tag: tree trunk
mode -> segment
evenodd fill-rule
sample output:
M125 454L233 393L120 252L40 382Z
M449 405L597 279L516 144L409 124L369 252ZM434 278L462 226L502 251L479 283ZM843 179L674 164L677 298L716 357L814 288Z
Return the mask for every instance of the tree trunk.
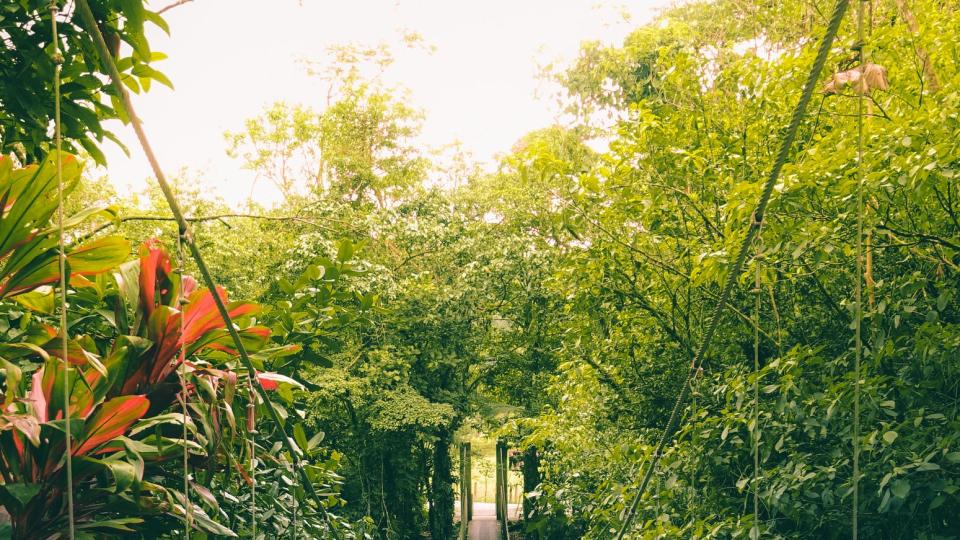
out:
M431 504L429 516L431 539L436 540L449 540L453 534L453 524L454 502L452 483L452 461L450 456L451 436L450 430L442 429L434 446L433 465L433 470L430 495Z
M909 30L917 39L915 50L922 63L922 71L925 82L931 93L935 93L939 91L940 87L940 82L928 52L919 43L919 25L915 16L907 4L906 0L896 0L897 5L901 16L906 23Z
M522 472L523 470L523 517L524 521L534 518L534 513L536 509L534 500L527 498L527 494L535 491L541 482L541 477L539 469L539 455L535 446L529 446L524 451Z
M473 516L474 495L473 492L472 467L472 448L470 442L465 442L465 453L466 465L465 469L466 473L467 501L467 521L472 520Z

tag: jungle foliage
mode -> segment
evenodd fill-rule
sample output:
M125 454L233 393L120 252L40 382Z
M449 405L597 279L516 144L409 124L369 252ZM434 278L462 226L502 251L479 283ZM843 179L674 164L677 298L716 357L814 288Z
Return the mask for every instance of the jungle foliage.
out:
M326 103L274 104L225 136L229 153L285 194L281 205L237 210L203 196L189 173L175 179L200 247L224 290L197 289L192 262L176 256L176 229L157 191L126 200L81 175L79 161L67 155L70 374L78 522L85 534L167 538L182 534L188 508L197 535L259 537L452 538L456 445L466 432L479 429L504 438L524 456L524 538L613 538L667 418L745 230L834 2L714 0L670 8L615 47L586 43L574 65L555 74L570 123L529 132L493 170L446 166L414 143L423 119L398 90L363 76L360 62L390 69L388 50L348 45L331 50ZM960 4L953 0L869 1L866 58L886 72L864 97L864 273L855 272L858 91L853 13L845 21L763 223L762 234L709 350L674 445L669 444L628 538L750 538L755 526L763 538L847 538L851 520L854 286L862 279L865 347L861 380L860 534L865 538L960 538L960 304L957 285L960 260L960 50ZM4 398L0 430L0 499L16 539L63 535L63 363L59 357L54 185L48 133L50 64L29 62L30 78L0 78L0 141L16 157L0 160L0 353ZM68 10L64 16L65 80L78 83L65 96L79 127L64 126L70 147L98 161L99 121L122 116ZM143 42L142 23L164 24L137 1L100 1L94 8L133 56L117 59L138 91L163 78L146 65L161 57ZM0 8L0 26L14 20L0 70L49 48L46 3L22 1ZM240 366L211 298L226 294L257 301L230 303L258 373ZM300 453L283 452L280 426L264 419L267 406L275 407ZM305 466L323 499L319 506L308 497L293 470ZM252 383L271 390L272 406L251 396ZM759 482L754 482L752 442L759 437ZM184 497L183 448L188 449L189 499ZM180 376L189 388L186 417L179 401ZM760 336L754 373L754 328Z

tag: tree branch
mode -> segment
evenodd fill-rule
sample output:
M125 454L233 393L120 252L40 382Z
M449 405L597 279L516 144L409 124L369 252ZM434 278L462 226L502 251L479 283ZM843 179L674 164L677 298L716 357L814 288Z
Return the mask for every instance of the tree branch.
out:
M207 216L185 217L186 221L191 222L201 222L222 220L228 218L240 218L255 219L271 221L290 221L308 224L322 228L328 228L309 219L296 216L267 216L254 214L232 213L227 213ZM134 215L120 218L119 222L138 221L175 221L174 217L160 216Z
M159 15L176 7L192 2L194 0L178 0L156 11L156 14Z
M932 93L937 93L941 86L938 75L929 54L923 46L919 43L920 33L920 28L917 19L907 4L905 0L896 0L897 7L909 30L917 41L914 44L914 49L922 64L922 75Z
M220 221L229 228L229 224L224 220L230 218L237 218L256 219L270 221L287 221L307 224L324 230L331 231L330 227L320 224L308 219L296 216L267 216L252 214L230 213L205 216L185 217L185 220L192 223L196 223L210 221ZM82 236L78 241L78 243L90 238L107 229L120 223L124 223L134 221L168 221L175 222L177 218L167 216L131 215L133 216L125 216L118 219L102 225L89 233Z
M956 251L960 251L960 245L954 243L948 240L932 235L916 232L912 232L895 229L886 224L880 224L876 227L881 230L885 230L894 233L895 235L918 239L921 240L946 247Z

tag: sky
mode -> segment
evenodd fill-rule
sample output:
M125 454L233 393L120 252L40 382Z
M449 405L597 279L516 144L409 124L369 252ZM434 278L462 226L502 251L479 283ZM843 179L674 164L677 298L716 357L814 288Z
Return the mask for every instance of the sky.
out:
M426 151L457 141L478 162L488 167L526 132L556 123L559 113L549 85L538 76L540 65L551 62L562 65L575 59L581 42L590 39L618 45L631 30L651 19L668 0L321 0L195 0L164 13L172 34L150 29L151 48L169 56L154 65L174 82L175 91L154 83L150 92L134 96L135 106L167 175L183 173L201 183L202 192L239 207L251 193L257 201L268 206L280 199L276 190L227 155L223 133L242 130L244 120L255 116L270 104L279 101L321 108L325 102L325 82L308 74L303 60L323 60L329 45L391 43L397 59L384 76L387 82L408 88L410 103L426 113L422 132L416 142ZM122 194L140 191L153 176L130 128L116 123L110 126L132 151L129 158L113 143L103 145L108 161L107 174ZM434 52L399 47L403 32L417 31ZM152 0L151 7L157 10L174 0Z

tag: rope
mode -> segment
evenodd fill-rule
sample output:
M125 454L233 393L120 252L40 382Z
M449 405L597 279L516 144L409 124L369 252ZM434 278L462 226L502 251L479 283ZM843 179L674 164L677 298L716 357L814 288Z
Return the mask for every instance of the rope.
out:
M862 350L862 328L863 312L862 308L863 250L864 209L863 197L864 172L862 168L864 139L864 100L867 89L863 80L864 74L864 5L866 0L860 0L858 4L857 17L858 53L860 68L861 84L857 102L857 128L858 132L857 153L857 210L856 269L855 298L855 347L854 370L854 393L852 441L853 454L852 473L852 540L858 540L859 505L860 403L860 389Z
M801 96L793 113L784 138L753 215L755 220L750 225L738 251L735 261L728 275L708 325L703 341L694 356L669 418L636 493L628 509L616 539L622 540L629 529L654 471L668 442L679 426L681 411L690 392L692 380L700 368L705 354L708 350L720 320L726 308L731 291L735 286L750 247L754 241L777 180L788 159L800 125L850 0L838 0L818 50L816 58L803 88Z
M762 245L762 223L760 223L756 243L755 266L755 279L753 293L755 297L754 314L753 373L754 377L753 386L753 435L752 439L753 451L753 509L754 521L751 533L751 539L759 539L759 506L760 466L759 443L760 438L759 417L759 386L760 372L759 359L761 299L761 267Z
M91 35L97 52L126 111L131 124L172 213L178 224L185 232L186 243L196 264L205 286L212 292L214 302L232 340L242 363L249 373L257 373L221 296L215 293L216 285L198 247L192 239L189 226L153 151L140 120L137 116L128 93L122 82L122 77L114 62L96 22L87 0L76 0L76 5L86 31ZM273 406L269 396L261 386L255 384L255 390L263 401L270 416L280 431L281 441L292 456L296 453L295 448L287 434L282 420ZM317 491L304 468L299 468L301 481L322 514L333 535L337 538L342 538Z
M293 495L292 500L292 505L291 538L293 540L297 540L298 512L298 503L296 494L296 490L298 486L298 482L296 476L294 476L293 481L294 483L291 490ZM300 467L299 458L295 458L294 463L292 463L293 468L295 469Z
M73 490L72 444L70 404L70 374L67 311L67 287L64 221L64 185L62 173L62 162L61 99L60 89L63 58L60 51L57 18L59 10L56 0L51 0L49 7L51 18L51 33L53 49L54 77L54 117L56 157L56 171L58 187L58 259L60 279L60 295L61 305L60 316L62 359L64 366L64 397L65 439L66 490L68 523L68 535L70 540L75 539L75 524Z
M698 405L699 387L698 383L699 379L695 379L692 384L697 385L691 390L692 398L690 418L694 422L698 422ZM691 503L695 499L697 487L696 488L699 460L695 459L693 466L691 467L690 488L690 495ZM698 443L698 439L696 430L691 431L691 442L693 447L696 448Z
M189 452L187 444L188 430L187 426L188 408L187 402L188 394L186 375L186 345L182 342L179 353L179 366L178 373L181 385L181 393L180 400L183 418L182 423L183 453L183 488L186 526L184 535L185 539L189 540L192 526L192 506L190 502L189 469ZM183 250L184 230L179 229L176 242L179 284L178 305L180 312L180 335L183 336L184 328L184 312L188 299L183 295L184 279L183 269L185 262Z
M248 418L247 419L248 433L250 437L249 446L249 461L251 484L251 501L250 505L251 527L251 538L257 539L256 502L256 444L255 440L256 436L255 409L256 404L255 399L254 385L253 381L256 376L255 372L250 373L249 401L247 407Z

